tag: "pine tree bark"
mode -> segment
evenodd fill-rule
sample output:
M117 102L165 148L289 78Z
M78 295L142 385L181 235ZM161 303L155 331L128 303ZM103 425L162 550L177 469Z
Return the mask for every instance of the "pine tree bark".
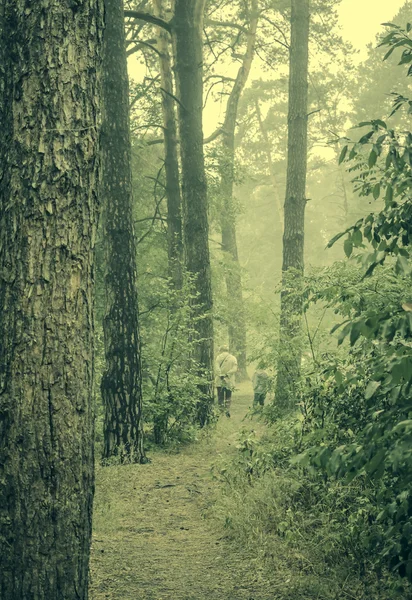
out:
M247 34L247 46L245 54L227 103L225 118L222 131L223 161L220 169L221 175L221 191L223 202L221 218L222 250L227 253L228 260L225 266L225 274L229 312L228 330L230 351L238 358L238 376L240 380L247 379L246 336L246 323L242 284L241 272L238 255L236 232L236 216L233 203L235 150L235 135L237 114L240 99L248 79L254 56L257 28L259 15L258 10L258 0L251 0L250 7L250 22Z
M167 199L167 230L169 275L175 288L181 290L183 283L183 265L182 206L178 155L177 128L175 106L173 76L171 58L169 49L171 42L170 34L163 28L159 27L158 32L157 46L159 51L159 64L161 80L163 124L164 130L166 195ZM164 19L165 13L161 0L154 0L154 15Z
M300 286L304 269L304 222L306 197L308 102L308 49L310 12L309 7L309 0L291 0L291 30L288 121L288 149L286 194L284 208L284 223L280 333L279 339L283 342L278 364L276 395L276 401L279 406L291 406L296 402L301 356L300 342L302 307L302 297L300 293Z
M93 252L99 208L97 192L99 175L98 144L99 76L103 9L100 0L85 0L71 3L52 0L30 4L25 0L4 0L0 43L2 87L0 106L0 507L0 599L5 600L85 600L88 596L88 571L94 478L93 471Z
M198 410L199 421L202 426L208 421L213 401L213 336L211 276L208 240L209 235L207 190L204 163L202 122L203 94L202 66L203 62L202 49L202 25L205 0L175 0L175 11L172 23L174 41L175 69L179 102L179 124L182 176L182 188L184 228L185 259L187 271L194 277L197 293L195 312L195 325L197 344L197 353L195 357L199 365L200 371L207 379L208 383L201 386L202 399Z
M129 94L124 23L123 0L105 0L106 20L103 49L102 167L103 173L102 185L105 258L105 279L106 299L105 314L103 322L106 366L101 385L105 413L104 426L104 445L103 458L118 456L122 462L144 462L142 410L141 359L138 314L136 260L136 244L133 223L133 208L129 114Z

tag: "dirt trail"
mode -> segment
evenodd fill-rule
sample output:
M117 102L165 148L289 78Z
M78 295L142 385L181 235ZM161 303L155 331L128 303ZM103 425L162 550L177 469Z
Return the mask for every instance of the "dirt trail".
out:
M211 436L175 455L156 453L151 456L152 462L148 464L98 469L95 505L91 571L91 600L272 600L269 583L264 581L253 558L233 547L224 537L224 532L203 515L213 501L218 485L211 477L210 469L220 453L233 453L242 420L251 402L251 391L249 386L240 391L233 401L231 420L223 417Z

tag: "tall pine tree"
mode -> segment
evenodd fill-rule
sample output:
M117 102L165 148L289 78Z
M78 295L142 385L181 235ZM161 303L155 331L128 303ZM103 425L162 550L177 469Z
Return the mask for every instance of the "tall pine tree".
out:
M24 0L3 0L0 46L1 57L0 138L0 596L2 600L44 599L63 600L86 600L88 596L88 570L94 477L93 472L93 252L99 207L97 191L99 178L98 133L100 51L103 26L103 8L101 0L66 2L28 3Z
M302 306L302 299L299 288L304 268L304 221L306 197L307 145L308 113L308 54L310 13L308 0L291 0L291 27L289 91L287 170L286 194L284 208L284 221L280 333L279 338L282 342L277 371L276 401L279 406L288 406L295 401L296 391L296 382L299 376L301 356L300 341Z
M105 0L106 16L106 25L104 37L103 70L102 167L103 171L102 192L104 206L103 217L103 234L105 250L105 281L106 303L103 324L105 348L106 366L101 385L105 413L104 426L104 457L118 456L122 462L144 462L142 412L141 359L138 314L136 260L136 244L133 223L133 208L129 114L129 90L126 55L123 0Z
M202 399L199 404L198 413L199 422L203 425L208 421L213 401L212 375L213 371L213 335L211 275L208 240L209 234L207 189L204 162L202 117L203 101L203 51L202 26L205 0L175 0L175 12L173 18L173 30L175 54L175 68L179 106L179 126L181 155L185 253L187 270L193 276L198 294L195 311L195 324L197 343L197 351L196 358L201 372L208 382L201 386Z

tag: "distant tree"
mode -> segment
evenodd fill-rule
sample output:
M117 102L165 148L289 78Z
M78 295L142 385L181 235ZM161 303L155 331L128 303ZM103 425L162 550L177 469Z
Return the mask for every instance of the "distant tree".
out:
M136 258L136 245L132 214L133 201L132 194L130 130L129 121L129 93L124 25L123 0L105 0L106 16L103 50L103 88L102 151L102 192L104 208L103 215L103 240L105 248L105 279L106 303L103 323L105 347L106 365L101 384L105 415L104 424L104 458L118 455L121 461L140 462L144 459L143 440L140 339L138 317Z
M199 403L198 420L202 426L208 421L213 401L213 335L211 275L208 239L209 233L207 188L204 162L202 116L203 106L203 41L202 37L203 17L205 0L195 0L189 3L182 0L175 0L172 19L167 20L153 14L131 10L125 11L125 16L159 26L172 35L177 94L174 98L178 105L178 119L180 142L182 198L183 210L183 232L185 267L194 280L197 297L192 299L196 345L195 359L205 382L200 387L202 399ZM166 95L170 95L170 90L163 90Z
M220 224L222 239L222 250L226 253L225 270L226 287L227 293L229 343L231 351L237 356L240 380L247 378L246 343L246 323L241 274L238 253L236 230L236 212L234 204L235 164L235 136L239 103L248 79L254 58L259 12L258 0L251 0L246 7L246 25L239 25L230 22L225 25L230 29L240 27L244 36L244 43L245 47L243 56L227 100L224 122L210 138L220 135L222 148L220 164L220 187L219 194L221 198ZM210 26L214 27L220 22L213 20Z
M304 268L304 220L306 201L307 139L308 117L308 53L309 31L309 0L292 0L291 13L290 69L289 80L288 137L286 196L284 208L284 220L281 307L280 324L280 339L284 345L278 362L277 373L276 402L280 406L291 402L296 389L296 383L300 370L300 349L299 344L302 301L299 291L299 284Z
M353 111L351 117L352 124L356 125L361 122L370 120L371 117L376 118L386 119L392 110L393 97L390 93L395 92L407 95L410 90L410 83L405 79L402 69L397 68L396 53L392 53L387 60L382 61L388 49L381 47L377 47L379 40L378 36L375 43L369 45L367 58L360 64L349 91L351 95ZM393 19L393 24L402 25L412 20L412 2L407 0ZM392 126L400 124L400 120L404 118L404 125L408 126L406 117L401 112L397 112L390 122Z
M103 26L103 7L100 0L85 0L73 3L50 0L47 5L19 0L5 0L2 4L3 18L0 43L1 60L0 145L0 542L0 597L4 600L43 599L86 600L88 596L88 571L93 493L93 413L92 404L94 372L93 341L93 252L99 209L97 189L99 180L98 133L100 51Z
M157 45L159 52L159 63L162 98L163 128L165 160L164 164L165 170L165 190L167 201L167 227L168 249L169 273L175 288L181 289L183 284L183 277L182 272L184 260L183 254L182 205L178 153L177 128L175 106L176 102L175 97L171 54L170 50L171 38L167 31L162 27L158 27ZM154 0L155 15L164 18L166 11L161 0Z
M205 424L209 418L213 397L212 391L213 355L213 336L211 276L208 240L209 230L207 189L204 162L202 118L203 98L202 60L202 25L205 0L194 0L189 3L185 0L176 0L173 21L173 30L175 53L175 67L179 104L179 121L184 219L184 237L187 271L194 276L198 295L195 301L197 307L195 317L203 317L195 321L196 336L198 340L196 358L200 369L209 383L202 385L202 397L198 413L200 424Z

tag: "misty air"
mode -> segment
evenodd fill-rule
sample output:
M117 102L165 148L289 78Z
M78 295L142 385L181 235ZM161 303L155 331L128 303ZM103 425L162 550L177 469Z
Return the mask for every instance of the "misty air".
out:
M0 8L0 600L412 600L412 263L412 0L353 0L2 0Z

